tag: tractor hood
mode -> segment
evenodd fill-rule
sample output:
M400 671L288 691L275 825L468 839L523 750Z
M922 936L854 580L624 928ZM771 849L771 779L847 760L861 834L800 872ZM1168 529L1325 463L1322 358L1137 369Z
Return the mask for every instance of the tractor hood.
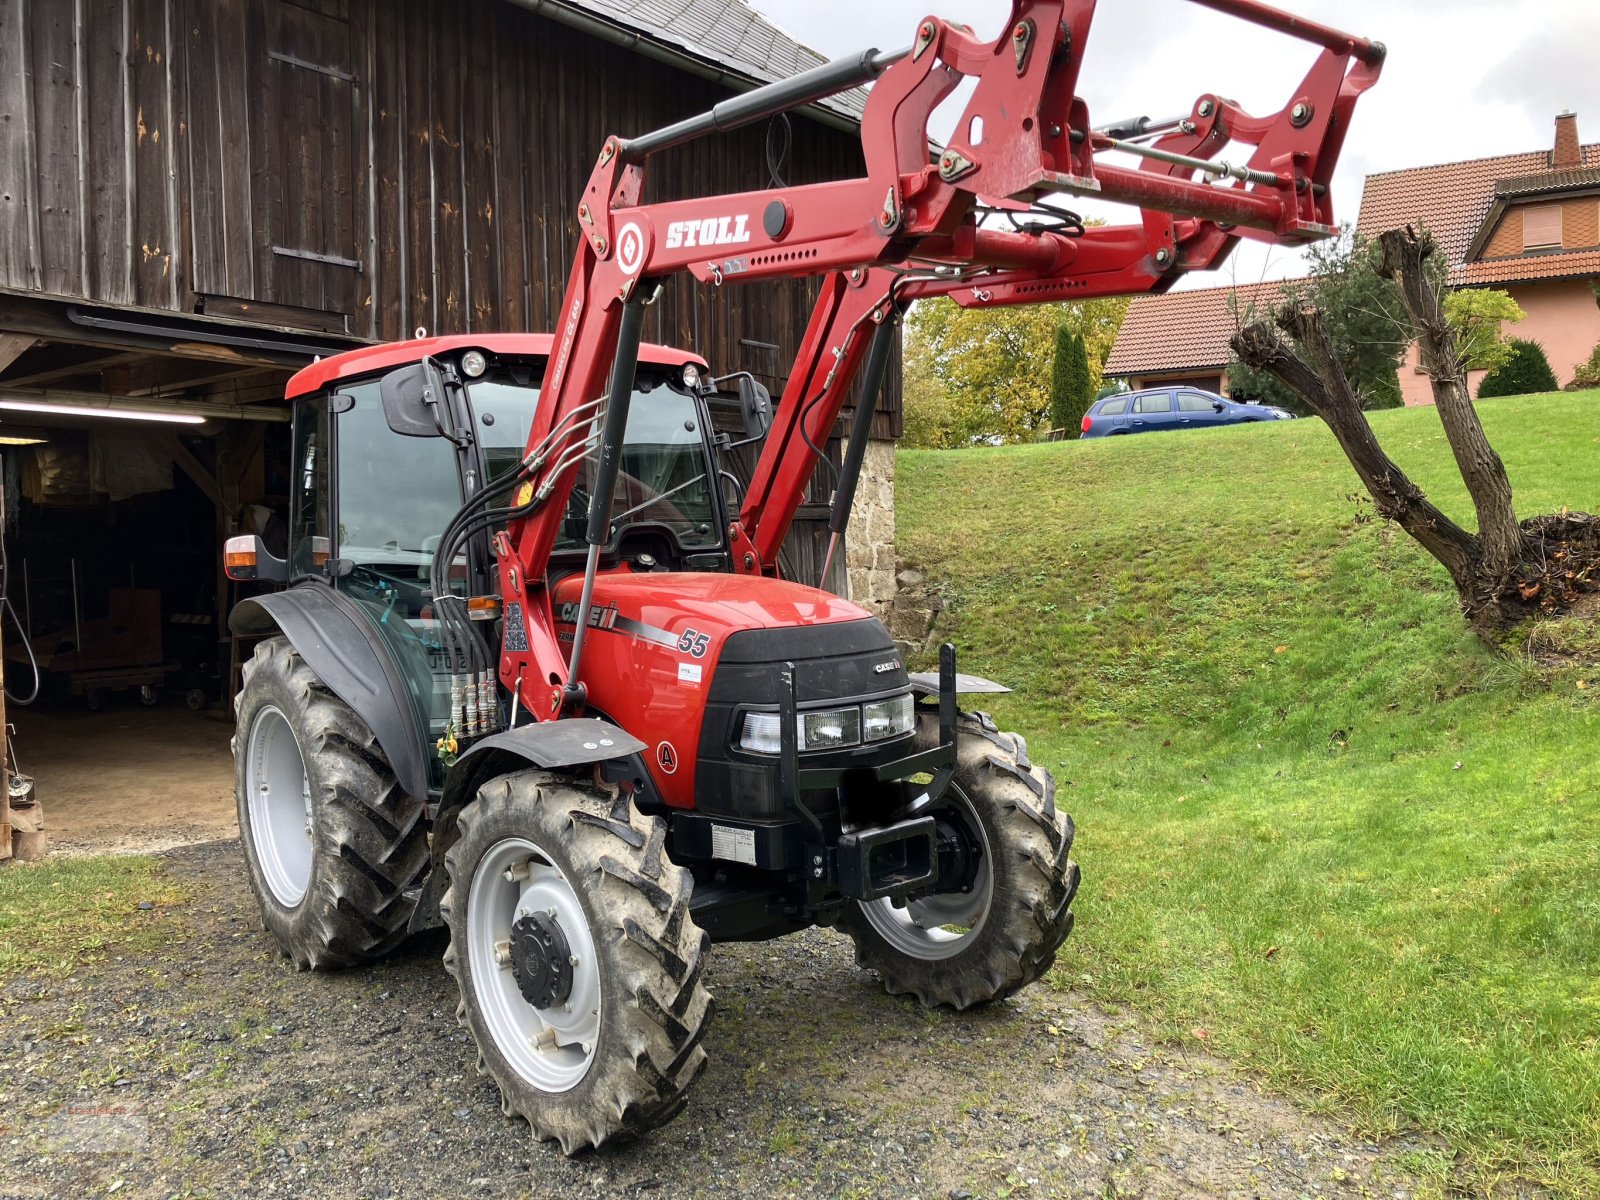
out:
M893 642L884 626L862 607L818 589L770 578L693 572L634 572L625 568L596 576L580 673L592 708L651 745L648 766L658 794L670 805L692 807L710 780L696 788L696 766L708 713L715 728L707 733L719 746L727 737L722 727L742 703L775 703L778 664L795 662L798 699L802 705L909 685ZM575 631L583 577L574 574L558 582L553 592L559 637L569 643Z

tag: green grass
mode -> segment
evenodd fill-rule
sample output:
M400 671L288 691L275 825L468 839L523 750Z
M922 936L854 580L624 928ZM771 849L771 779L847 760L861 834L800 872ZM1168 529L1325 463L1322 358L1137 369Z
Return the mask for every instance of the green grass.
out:
M184 898L181 890L149 857L47 858L35 863L0 863L0 982L26 970L66 976L104 959L107 954L126 955L155 951L170 941L172 933L164 911ZM141 901L154 905L149 911L138 908Z
M1035 759L1054 769L1078 828L1084 879L1076 931L1055 978L1146 1012L1166 1036L1219 1050L1310 1104L1371 1132L1421 1128L1444 1136L1456 1177L1480 1186L1518 1178L1574 1195L1600 1194L1600 643L1571 628L1554 629L1574 666L1554 673L1489 654L1463 627L1447 577L1401 533L1376 520L1325 426L1311 419L1290 424L964 452L901 452L897 465L900 556L924 567L948 597L944 621L966 667L1016 685L995 715L1029 735ZM1482 419L1506 462L1523 516L1566 506L1600 511L1600 392L1485 401ZM1471 511L1434 412L1374 413L1373 424L1392 456L1451 514L1471 528Z

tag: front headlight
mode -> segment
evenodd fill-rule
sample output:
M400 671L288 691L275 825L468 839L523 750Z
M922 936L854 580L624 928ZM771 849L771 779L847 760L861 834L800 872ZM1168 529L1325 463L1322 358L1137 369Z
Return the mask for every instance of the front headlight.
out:
M746 712L738 745L743 749L759 753L778 754L781 750L780 714L764 712Z
M870 742L901 736L912 731L915 721L913 697L910 693L870 703L863 706L863 739Z
M857 706L843 708L805 712L800 715L800 750L810 750L841 748L860 744L862 730L861 711Z

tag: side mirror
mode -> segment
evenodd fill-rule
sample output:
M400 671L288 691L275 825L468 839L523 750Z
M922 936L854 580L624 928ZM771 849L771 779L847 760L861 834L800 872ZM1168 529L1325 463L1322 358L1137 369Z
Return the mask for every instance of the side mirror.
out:
M266 548L260 536L255 534L245 534L228 538L224 547L224 566L226 575L233 580L287 583L289 572L286 560L275 557Z
M1220 413L1225 412L1225 406L1223 402L1219 401L1214 401L1212 406L1215 412Z
M440 437L445 435L439 414L439 406L444 397L442 376L430 360L425 359L389 372L380 380L380 395L386 421L392 432L405 437Z
M764 386L746 374L739 378L739 392L742 420L746 439L753 441L764 437L770 429L773 422L771 395Z

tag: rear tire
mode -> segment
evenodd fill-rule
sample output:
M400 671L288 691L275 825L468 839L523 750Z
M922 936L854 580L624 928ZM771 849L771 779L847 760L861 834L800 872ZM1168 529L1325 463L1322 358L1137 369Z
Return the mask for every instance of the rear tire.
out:
M237 725L233 742L240 835L265 926L297 968L328 969L380 958L403 940L429 860L424 801L405 794L371 731L356 713L330 692L284 637L262 641L243 669L243 684L236 702Z
M853 903L846 908L839 926L854 939L858 964L877 973L890 993L914 995L923 1005L966 1009L1007 997L1047 972L1074 922L1070 906L1079 884L1079 866L1069 857L1075 832L1071 818L1055 809L1053 776L1029 761L1022 737L999 731L985 713L963 713L959 715L958 764L942 815L967 823L982 849L970 896L947 892L897 906L888 900ZM937 745L937 719L930 714L919 715L918 749Z
M692 877L665 855L665 822L639 813L628 797L531 769L490 781L458 815L459 836L445 855L450 884L441 906L452 936L444 964L461 988L457 1016L478 1047L478 1068L499 1086L503 1113L526 1118L536 1138L556 1141L567 1155L663 1125L678 1114L707 1059L701 1041L713 1003L701 980L711 941L688 914Z

